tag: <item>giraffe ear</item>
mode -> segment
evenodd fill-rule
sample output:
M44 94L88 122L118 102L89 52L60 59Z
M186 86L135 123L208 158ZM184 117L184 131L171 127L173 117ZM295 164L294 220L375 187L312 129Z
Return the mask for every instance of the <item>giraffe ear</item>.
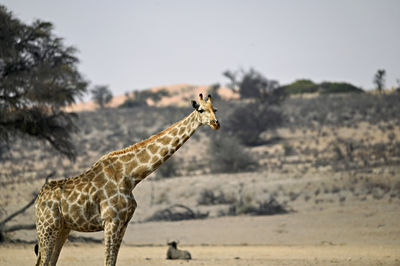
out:
M197 110L198 109L200 105L195 101L193 99L192 104L193 108Z

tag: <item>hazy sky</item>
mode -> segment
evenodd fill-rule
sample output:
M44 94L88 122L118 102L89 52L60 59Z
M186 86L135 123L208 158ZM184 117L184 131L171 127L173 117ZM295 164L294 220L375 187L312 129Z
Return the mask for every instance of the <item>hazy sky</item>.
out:
M237 1L229 0L192 1L186 0L99 1L77 0L62 1L50 0L0 0L6 6L19 18L30 24L36 18L53 22L57 35L65 38L65 44L76 46L79 50L80 69L92 84L108 84L115 94L154 86L180 83L203 84L220 83L225 85L227 81L222 75L223 70L253 67L269 78L278 80L282 85L300 78L309 78L317 82L326 81L346 81L367 89L373 87L372 80L377 68L384 68L387 73L386 86L396 86L396 79L400 79L400 0L357 1L347 0L262 1L248 0Z

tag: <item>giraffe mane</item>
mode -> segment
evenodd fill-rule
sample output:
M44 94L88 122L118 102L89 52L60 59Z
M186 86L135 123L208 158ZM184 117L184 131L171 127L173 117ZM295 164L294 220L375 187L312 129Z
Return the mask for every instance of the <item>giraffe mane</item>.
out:
M164 135L173 129L176 125L180 123L187 118L185 116L185 118L177 122L160 132L150 137L149 138L139 142L127 147L120 150L114 151L107 154L101 157L103 158L115 155L118 155L137 150L145 146L149 143L152 142L157 139Z

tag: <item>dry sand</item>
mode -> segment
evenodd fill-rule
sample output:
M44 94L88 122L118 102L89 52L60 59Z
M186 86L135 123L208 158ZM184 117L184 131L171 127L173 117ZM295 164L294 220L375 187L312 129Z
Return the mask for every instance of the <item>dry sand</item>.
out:
M283 215L256 217L245 216L216 218L204 220L172 222L130 223L118 259L118 265L256 265L400 265L400 201L376 200L371 199L344 205L334 204L326 205L321 209L312 209L298 213ZM68 242L63 248L58 265L102 265L104 250L102 244L78 244ZM19 244L0 245L0 265L33 265L35 260L33 245ZM183 261L166 261L165 256L167 248L165 242L172 239L180 239L180 247L191 252L193 260L189 262ZM101 237L101 233L85 235Z
M185 246L192 254L193 260L189 261L171 261L165 259L166 247L145 247L123 246L120 251L117 265L400 265L400 251L398 246L352 245L335 246L327 245L310 246L308 245L299 245L297 246ZM58 265L72 265L76 266L81 265L89 266L96 265L102 265L103 261L103 245L83 244L76 245L68 244L63 250ZM0 250L0 264L17 266L22 265L34 265L35 257L32 250L32 246L23 245L13 246L3 246Z

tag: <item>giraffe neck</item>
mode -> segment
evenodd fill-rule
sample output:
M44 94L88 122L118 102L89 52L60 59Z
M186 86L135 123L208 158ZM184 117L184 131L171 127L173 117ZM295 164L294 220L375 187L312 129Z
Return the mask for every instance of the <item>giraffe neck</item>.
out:
M157 169L181 147L194 133L201 125L197 117L199 115L197 111L194 111L183 119L157 134L143 141L122 150L116 151L105 156L108 157L118 156L118 161L122 163L121 169L124 177L129 178L132 189L142 180Z

